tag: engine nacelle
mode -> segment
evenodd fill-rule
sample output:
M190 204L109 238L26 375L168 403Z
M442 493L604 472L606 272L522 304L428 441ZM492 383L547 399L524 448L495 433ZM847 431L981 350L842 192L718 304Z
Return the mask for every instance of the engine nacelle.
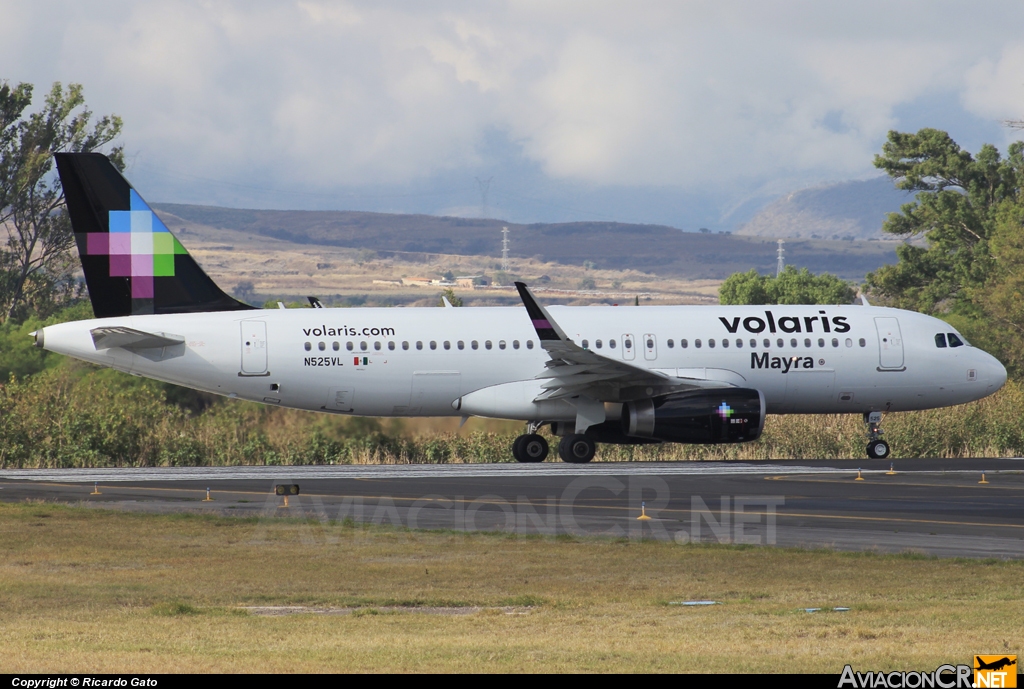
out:
M765 417L764 395L757 389L724 388L719 390L696 390L624 403L621 417L623 433L628 436L680 443L705 444L744 442L756 440L762 433Z

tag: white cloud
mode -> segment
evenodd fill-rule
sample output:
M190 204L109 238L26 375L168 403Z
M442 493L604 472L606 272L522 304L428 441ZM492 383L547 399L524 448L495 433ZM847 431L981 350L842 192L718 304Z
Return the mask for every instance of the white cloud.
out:
M964 96L964 102L967 108L978 114L997 119L1024 120L1024 42L1017 42L1004 47L996 58L984 58L966 72L967 87Z
M497 131L511 142L502 155L521 155L553 180L601 186L705 188L729 184L748 190L782 179L793 183L865 175L887 129L900 125L893 111L930 92L958 92L970 113L994 118L1024 116L1024 47L1015 34L1024 10L1017 2L991 2L970 9L953 2L867 2L843 6L814 2L508 2L503 4L339 2L320 0L206 3L199 0L0 2L0 60L10 80L82 82L93 110L123 115L128 152L154 168L197 171L204 177L293 189L327 190L355 186L415 183L435 175L499 165L484 142Z

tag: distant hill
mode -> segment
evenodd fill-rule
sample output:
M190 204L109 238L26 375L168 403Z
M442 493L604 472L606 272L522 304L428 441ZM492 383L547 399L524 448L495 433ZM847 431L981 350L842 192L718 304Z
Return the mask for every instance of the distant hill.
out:
M891 179L886 176L869 180L846 182L796 191L776 200L761 210L748 222L737 229L739 235L779 238L834 239L896 239L881 233L881 226L887 214L899 211L901 205L913 200L913 195L895 188Z
M176 204L153 204L173 230L193 224L230 230L258 237L268 237L297 243L367 249L384 256L390 254L441 254L476 255L498 258L501 254L501 227L509 226L512 257L539 257L548 261L580 266L587 260L602 269L635 269L660 275L700 279L721 279L735 272L755 268L765 273L774 271L776 245L773 239L709 233L686 233L668 226L596 222L519 225L498 220L344 211L284 211L252 210ZM849 279L861 279L866 272L897 259L891 243L802 240L786 243L787 263L819 272L828 271Z

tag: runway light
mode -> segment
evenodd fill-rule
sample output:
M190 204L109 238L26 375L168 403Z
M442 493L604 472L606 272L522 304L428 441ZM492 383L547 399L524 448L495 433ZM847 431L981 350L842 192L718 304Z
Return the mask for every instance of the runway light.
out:
M862 477L861 473L861 469L859 467L857 477L854 479L857 481L862 481L866 480Z
M981 480L980 479L979 484L987 484L990 483L986 480L985 475L983 472Z
M210 489L211 488L207 487L206 492L206 496L203 501L213 501L210 494Z
M646 521L651 520L651 517L646 515L645 510L645 504L646 503L642 502L642 511L641 515L637 517L637 520Z
M886 471L886 475L896 475L897 472L894 471L894 466L891 462L890 469L887 473Z
M90 494L93 495L99 495L101 494L99 490L98 489L98 482L94 482L94 491Z
M275 487L275 493L280 496L284 496L284 503L278 507L281 508L285 508L289 507L288 495L299 495L300 492L298 484L277 484Z

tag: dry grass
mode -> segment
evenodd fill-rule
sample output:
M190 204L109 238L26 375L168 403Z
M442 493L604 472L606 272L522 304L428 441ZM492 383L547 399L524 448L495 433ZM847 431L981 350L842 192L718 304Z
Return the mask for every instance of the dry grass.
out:
M36 504L0 506L0 642L3 672L350 671L839 671L847 661L860 669L932 669L942 662L967 662L975 652L1018 652L1024 570L1020 563L975 562L721 546L682 546L664 543L506 537L502 535L407 532L339 525L323 528L285 519L266 522L184 516L155 516ZM260 616L240 611L241 606L357 607L359 614ZM466 614L413 614L405 609L480 606ZM674 607L667 602L698 598L718 599L724 605L701 608ZM849 606L848 613L803 613L801 607Z

